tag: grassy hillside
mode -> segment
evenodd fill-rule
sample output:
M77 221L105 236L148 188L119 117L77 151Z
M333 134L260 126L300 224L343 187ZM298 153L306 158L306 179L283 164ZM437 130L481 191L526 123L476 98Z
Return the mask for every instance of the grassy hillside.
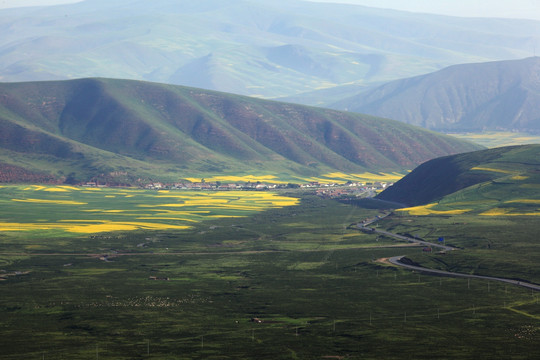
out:
M466 140L471 141L486 147L489 148L508 146L534 144L540 144L540 135L533 135L525 133L514 132L488 131L489 132L473 133L449 133L449 135Z
M0 136L0 162L51 175L76 180L87 180L101 174L122 173L123 181L128 182L141 177L165 180L221 174L259 174L272 175L288 180L296 177L317 176L337 171L352 173L371 171L404 171L434 157L478 149L477 145L393 121L362 115L263 100L184 87L135 81L104 79L83 79L68 81L0 84L0 122L2 129Z
M512 208L512 203L521 201L522 205L527 204L533 209L538 199L537 190L540 183L539 169L540 145L524 145L485 150L434 159L421 165L408 175L377 197L383 200L394 201L413 206L434 203L438 203L431 211L467 209L469 211L483 212L494 207Z
M533 57L520 60L504 61L458 65L449 67L431 74L400 80L388 83L332 105L333 108L344 109L390 118L438 131L474 132L489 131L516 131L532 133L540 133L540 111L537 105L540 100L540 84L537 80L540 76L540 57Z
M445 243L459 249L454 251L412 254L407 256L413 261L426 267L471 274L501 277L540 283L538 230L540 226L539 208L540 202L540 145L527 145L488 150L434 160L420 167L379 196L385 199L396 199L416 206L398 209L378 225L393 232L415 236L433 242L442 237ZM531 293L537 305L537 293ZM488 283L485 290L490 291ZM399 195L408 192L407 196Z

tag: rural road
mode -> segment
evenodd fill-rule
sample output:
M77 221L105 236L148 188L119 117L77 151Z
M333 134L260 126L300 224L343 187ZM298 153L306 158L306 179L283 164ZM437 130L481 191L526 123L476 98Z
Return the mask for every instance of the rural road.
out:
M460 273L450 272L441 270L433 269L426 268L402 263L401 260L404 256L396 256L389 259L388 260L391 264L422 272L445 276L471 278L489 280L503 282L532 289L535 290L540 291L540 285L537 285L521 281L509 279L494 277Z
M540 285L530 283L519 280L469 274L452 272L441 270L427 268L410 264L406 264L401 261L406 255L392 257L388 260L391 264L413 270L437 275L455 277L481 279L502 282L527 288L534 290L540 291ZM371 232L395 238L399 240L418 243L428 247L439 248L445 251L452 251L457 250L456 248L440 244L433 243L381 230L367 226L379 220L380 220L389 215L388 213L386 215L368 220L361 223L357 224L357 228L367 230Z

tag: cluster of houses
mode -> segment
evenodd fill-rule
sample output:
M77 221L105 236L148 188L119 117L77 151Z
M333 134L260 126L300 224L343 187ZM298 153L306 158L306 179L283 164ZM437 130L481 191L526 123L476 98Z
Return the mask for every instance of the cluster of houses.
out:
M371 191L380 191L391 185L383 182L365 183L357 182L337 183L327 183L311 182L303 184L295 184L293 183L283 184L255 182L237 183L208 182L202 181L200 182L180 182L169 184L158 182L151 182L144 185L144 189L159 190L201 190L206 191L217 190L221 191L240 190L257 190L292 189L296 188L309 189L314 189L319 196L333 198L337 198L347 196L356 196ZM86 182L81 186L90 187L105 187L107 186L94 182Z
M347 198L364 197L366 193L371 193L373 194L381 191L391 185L383 182L377 182L368 184L362 183L350 183L343 185L338 184L334 186L326 187L319 187L316 191L316 195L326 198Z
M164 184L160 182L153 182L145 185L144 188L157 190L164 189L196 190L266 190L291 187L286 184L269 184L257 182L258 183L233 183L223 184L219 182L206 182L184 183Z

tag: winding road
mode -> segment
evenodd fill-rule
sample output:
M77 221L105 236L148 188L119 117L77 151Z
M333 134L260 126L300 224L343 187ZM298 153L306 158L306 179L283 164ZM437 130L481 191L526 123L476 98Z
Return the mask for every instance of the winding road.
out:
M389 262L394 265L417 271L443 276L480 279L502 282L535 290L540 291L540 285L530 283L519 280L470 274L451 272L442 270L432 269L404 263L401 261L406 255L400 255L388 259ZM377 229L369 226L375 222L389 215L388 213L386 215L365 221L356 225L359 229L387 236L404 241L417 243L422 245L441 249L444 251L454 251L459 249L453 247L429 242L410 237L392 233L387 231Z

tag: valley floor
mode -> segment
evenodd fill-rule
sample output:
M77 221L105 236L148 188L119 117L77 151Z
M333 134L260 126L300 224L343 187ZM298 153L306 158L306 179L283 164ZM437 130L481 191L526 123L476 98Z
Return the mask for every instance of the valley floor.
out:
M299 205L269 210L240 218L209 219L189 229L169 231L137 231L86 236L37 239L28 242L7 233L0 234L3 251L0 255L2 297L0 301L0 344L5 359L52 358L86 359L96 357L122 359L196 359L219 358L318 359L322 358L399 359L404 352L417 359L451 358L506 359L526 359L535 353L540 334L538 294L527 289L483 280L437 277L377 263L376 259L404 255L421 263L435 255L421 253L424 246L412 246L383 235L363 233L354 225L362 220L389 213L360 208L313 196L303 196ZM413 219L390 217L380 220L380 227L393 228L399 223L413 226Z

